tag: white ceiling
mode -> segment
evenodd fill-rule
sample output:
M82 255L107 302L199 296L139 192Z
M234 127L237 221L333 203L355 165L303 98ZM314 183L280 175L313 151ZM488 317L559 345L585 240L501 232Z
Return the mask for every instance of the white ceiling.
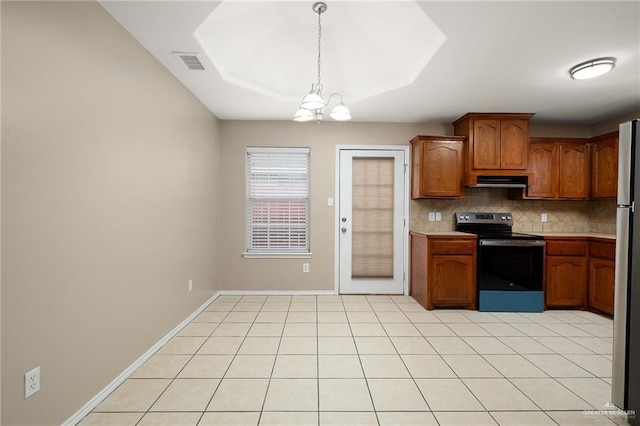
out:
M332 92L342 93L355 121L382 122L450 122L467 112L533 112L535 122L592 124L640 109L640 1L473 1L469 2L357 1L326 1L329 9L322 16L322 76L325 98ZM148 50L220 119L257 120L290 120L317 77L317 15L310 9L314 1L255 1L229 0L222 2L200 1L101 1L102 5ZM567 70L581 61L604 56L617 57L617 67L610 73L594 80L571 80ZM188 71L172 52L196 52L205 67L205 71ZM203 48L198 39L211 41Z

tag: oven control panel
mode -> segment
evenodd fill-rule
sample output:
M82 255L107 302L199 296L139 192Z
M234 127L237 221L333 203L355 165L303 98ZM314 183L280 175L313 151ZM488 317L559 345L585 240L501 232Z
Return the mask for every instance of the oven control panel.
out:
M513 222L512 213L488 213L466 212L455 212L456 224L464 223L469 224L479 224L496 225L496 224L512 226Z

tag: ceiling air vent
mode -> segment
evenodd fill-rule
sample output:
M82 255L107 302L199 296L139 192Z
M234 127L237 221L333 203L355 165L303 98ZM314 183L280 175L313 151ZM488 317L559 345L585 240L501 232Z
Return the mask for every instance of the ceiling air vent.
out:
M173 53L179 60L181 64L190 70L205 70L205 69L199 58L197 53L173 52Z

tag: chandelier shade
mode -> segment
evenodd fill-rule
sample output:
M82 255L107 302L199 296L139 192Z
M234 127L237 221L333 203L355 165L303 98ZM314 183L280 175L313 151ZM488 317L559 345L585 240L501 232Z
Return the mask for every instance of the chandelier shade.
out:
M329 103L334 95L340 98L340 102L331 112L330 117L337 121L347 121L351 119L351 113L342 100L342 96L338 93L332 93L326 103L322 97L321 70L321 39L322 35L321 16L327 9L327 5L323 2L315 2L312 7L313 11L318 14L318 33L317 82L312 84L310 92L303 97L300 108L296 113L293 121L302 122L310 121L314 119L318 122L322 121L324 113L324 108L328 107Z

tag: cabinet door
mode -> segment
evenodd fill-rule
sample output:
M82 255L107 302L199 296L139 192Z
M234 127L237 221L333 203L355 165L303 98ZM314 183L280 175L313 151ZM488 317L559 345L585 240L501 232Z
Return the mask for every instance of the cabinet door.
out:
M529 148L528 144L529 140L528 121L524 120L502 120L500 132L501 148L500 153L501 169L516 169L523 170L527 168L528 164L528 154Z
M422 181L422 188L421 195L425 197L440 197L457 198L462 196L462 149L463 147L461 142L426 142L423 148Z
M615 263L613 261L595 258L591 258L589 264L589 307L610 315L614 314Z
M546 280L545 299L548 307L584 307L586 304L586 283L587 267L586 258L582 257L572 257L553 256L547 257L546 268Z
M592 145L592 176L591 199L615 199L617 195L617 179L618 157L618 139L616 135L612 137L598 142Z
M473 126L473 169L501 169L500 154L501 145L500 140L500 120L475 120Z
M427 239L425 235L411 233L410 238L411 259L410 268L410 294L420 304L427 309L433 308L429 303L427 291Z
M473 256L431 256L429 260L429 274L428 284L431 302L433 306L451 306L474 307L475 303L475 264Z
M589 161L589 150L587 144L577 143L564 143L560 145L559 158L559 184L558 197L566 199L588 199L590 190L589 179L590 172Z
M529 170L530 174L529 181L527 188L527 197L534 198L556 198L558 194L558 144L551 142L532 142L530 147L529 164Z

